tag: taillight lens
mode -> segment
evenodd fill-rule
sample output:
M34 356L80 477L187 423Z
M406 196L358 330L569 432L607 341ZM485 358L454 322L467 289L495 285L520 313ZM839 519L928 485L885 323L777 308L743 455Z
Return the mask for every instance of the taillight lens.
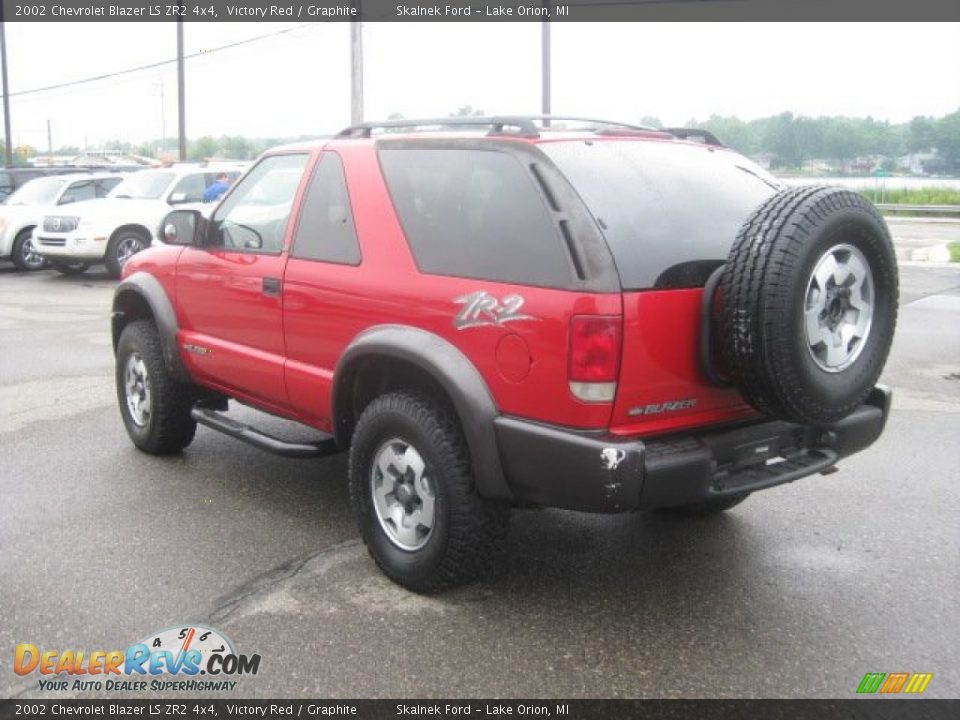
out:
M618 316L573 316L571 320L571 335L568 376L572 393L579 399L589 402L612 402L615 395L622 341L622 319Z

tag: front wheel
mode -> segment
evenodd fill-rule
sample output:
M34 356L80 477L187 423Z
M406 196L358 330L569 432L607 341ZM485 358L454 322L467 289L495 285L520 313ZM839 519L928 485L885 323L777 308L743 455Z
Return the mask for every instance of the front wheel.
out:
M360 417L351 443L349 464L350 494L362 536L373 559L386 575L399 584L418 592L436 592L477 578L493 564L506 533L509 514L507 508L479 497L473 480L467 446L453 415L432 400L414 393L397 392L381 396L369 404Z
M108 271L112 277L119 278L124 264L132 257L146 248L149 243L139 232L131 231L123 231L114 236L108 244L105 256L105 263Z
M43 269L46 265L47 261L40 255L36 251L32 238L32 228L20 232L15 239L12 249L11 260L18 271L34 271Z
M117 396L124 425L135 446L147 453L160 455L179 452L192 442L196 429L196 423L190 412L194 397L193 387L174 380L165 366L159 333L151 321L143 320L130 323L123 329L117 346L115 375Z

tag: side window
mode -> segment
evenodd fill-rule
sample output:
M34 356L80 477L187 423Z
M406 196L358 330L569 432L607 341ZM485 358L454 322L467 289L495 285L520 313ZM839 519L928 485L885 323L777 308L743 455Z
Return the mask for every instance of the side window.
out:
M293 243L292 257L351 265L359 265L361 258L341 158L335 153L329 152L324 154L315 171L305 194Z
M268 156L255 166L236 187L226 200L218 207L213 219L215 229L213 245L233 250L278 253L282 251L284 235L294 198L308 158L306 154Z
M13 180L9 173L4 172L0 172L0 200L4 199L12 193L14 189L13 184Z
M60 200L58 204L63 205L85 200L97 198L95 182L91 180L84 180L71 183L61 196Z
M507 153L493 150L384 148L379 153L382 170L406 237L419 268L426 273L550 287L567 287L573 278L573 266L568 251L530 172L518 159Z
M205 175L202 173L196 173L185 176L178 181L172 190L169 198L171 203L188 203L201 202L206 185L205 182Z
M106 178L104 179L99 179L95 181L96 193L96 198L103 198L107 196L110 190L112 189L121 182L121 178Z

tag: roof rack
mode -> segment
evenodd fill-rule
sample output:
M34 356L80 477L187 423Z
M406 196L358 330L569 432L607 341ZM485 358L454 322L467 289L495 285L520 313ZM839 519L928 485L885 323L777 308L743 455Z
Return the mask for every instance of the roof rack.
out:
M407 130L415 132L419 130L427 132L447 128L465 128L488 129L487 135L533 138L539 138L542 130L550 129L552 123L561 123L576 122L591 125L590 130L597 132L606 131L615 128L633 131L656 132L654 128L601 119L551 115L526 115L522 116L453 117L429 119L404 119L362 123L350 126L338 133L336 137L345 138L371 138L374 130ZM534 121L541 121L541 126L537 125Z
M688 140L711 146L722 147L727 147L714 134L706 130L694 128L662 128L662 131L684 140Z

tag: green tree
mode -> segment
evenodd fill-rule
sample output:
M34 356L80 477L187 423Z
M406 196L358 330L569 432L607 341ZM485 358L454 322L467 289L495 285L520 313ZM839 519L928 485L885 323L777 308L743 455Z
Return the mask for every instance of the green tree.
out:
M220 138L219 143L219 147L222 154L225 158L237 160L249 159L253 155L253 151L251 143L247 138L240 136L225 136Z
M475 109L470 104L459 108L455 113L451 113L449 117L479 117L484 115L483 109Z
M213 157L217 155L218 147L217 141L212 136L202 136L191 143L189 148L188 157L192 160L203 160Z
M933 136L938 153L944 160L949 172L960 172L960 109L938 120L936 124Z

